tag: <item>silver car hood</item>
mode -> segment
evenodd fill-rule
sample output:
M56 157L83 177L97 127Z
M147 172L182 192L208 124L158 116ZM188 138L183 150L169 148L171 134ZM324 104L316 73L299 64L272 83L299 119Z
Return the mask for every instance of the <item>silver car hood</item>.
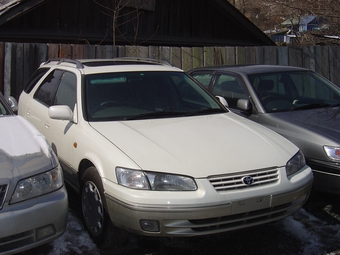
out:
M340 107L336 107L332 108L328 106L327 108L323 108L307 110L293 111L287 112L283 112L272 114L279 119L292 123L313 132L317 133L334 141L335 142L340 143Z
M19 116L2 116L0 119L1 132L0 133L0 179L14 179L14 180L25 178L47 170L51 169L57 165L56 159L47 142L44 136L43 136L26 120Z

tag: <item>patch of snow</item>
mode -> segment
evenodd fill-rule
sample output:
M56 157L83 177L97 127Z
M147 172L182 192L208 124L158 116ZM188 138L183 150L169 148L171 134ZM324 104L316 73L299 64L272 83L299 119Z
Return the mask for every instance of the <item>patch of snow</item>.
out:
M325 249L331 245L336 245L335 240L340 240L340 225L331 225L317 218L302 208L295 214L284 219L283 223L285 230L298 239L304 244L303 250L303 254L325 254L326 250ZM331 234L334 238L330 239L328 238Z
M86 254L90 254L95 255L100 254L99 250L90 238L88 234L84 229L83 225L80 219L75 216L71 210L69 210L68 217L68 222L67 227L65 233L61 237L52 242L53 249L49 251L46 255L58 255L77 254L82 255L86 250Z
M44 136L31 124L20 116L1 117L0 121L1 125L0 140L0 148L5 152L11 156L22 156L22 155L39 153L43 152L48 158L51 158L51 151L49 145L46 140Z

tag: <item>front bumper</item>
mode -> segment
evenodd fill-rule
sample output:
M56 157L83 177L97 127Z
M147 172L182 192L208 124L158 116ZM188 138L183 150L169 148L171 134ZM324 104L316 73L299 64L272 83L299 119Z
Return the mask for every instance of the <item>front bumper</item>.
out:
M340 162L324 161L313 159L307 159L307 165L308 165L312 168L314 175L315 178L314 183L314 187L316 190L328 193L336 194L340 195Z
M11 205L5 204L5 205L0 212L0 254L12 254L33 248L56 239L63 234L66 228L68 212L68 198L65 186L62 187L62 188L54 192L35 198Z
M106 199L111 219L116 226L123 228L135 234L153 236L194 236L218 233L245 228L278 220L291 214L300 208L304 204L308 197L312 186L312 180L301 188L279 195L271 195L249 198L226 203L221 205L213 205L204 207L174 206L164 207L166 206L158 207L138 206L125 203L114 198L106 194ZM141 227L141 222L157 222L158 226L158 231L147 231Z

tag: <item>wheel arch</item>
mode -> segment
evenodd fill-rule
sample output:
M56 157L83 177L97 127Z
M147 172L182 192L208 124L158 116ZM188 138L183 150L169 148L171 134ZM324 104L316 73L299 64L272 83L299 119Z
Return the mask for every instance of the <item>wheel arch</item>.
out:
M88 159L84 159L80 162L78 170L78 177L79 183L83 175L86 170L87 169L92 166L96 167L95 166L95 164L91 161Z

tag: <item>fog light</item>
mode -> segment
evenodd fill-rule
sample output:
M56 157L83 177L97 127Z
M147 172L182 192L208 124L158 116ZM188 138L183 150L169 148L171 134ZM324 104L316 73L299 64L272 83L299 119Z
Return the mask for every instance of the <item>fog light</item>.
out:
M36 237L37 241L41 240L54 235L56 234L56 231L53 225L49 225L42 227L36 230Z
M160 231L159 226L159 222L154 220L142 220L140 221L141 227L144 231L153 232L158 232Z

